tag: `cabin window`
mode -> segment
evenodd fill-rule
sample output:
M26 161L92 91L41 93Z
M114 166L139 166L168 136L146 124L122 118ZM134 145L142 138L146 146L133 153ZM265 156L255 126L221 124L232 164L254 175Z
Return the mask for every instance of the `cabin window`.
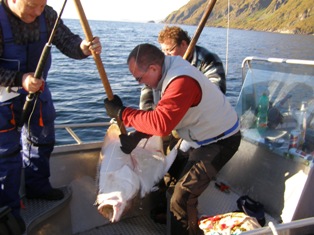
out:
M310 166L314 165L314 89L314 61L311 61L312 64L298 64L294 61L271 62L268 60L260 59L254 60L254 58L244 62L243 73L243 85L237 102L236 109L241 121L241 130L244 139L257 144L263 145L273 151L277 152L282 156L290 158L294 160L301 161ZM260 101L263 95L267 96L267 101L264 97L262 102L269 104L266 113L266 121L261 121L263 116Z

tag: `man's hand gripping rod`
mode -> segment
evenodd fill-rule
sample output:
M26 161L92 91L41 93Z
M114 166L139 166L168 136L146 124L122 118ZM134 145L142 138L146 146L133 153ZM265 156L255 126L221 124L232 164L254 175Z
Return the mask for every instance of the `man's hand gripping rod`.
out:
M65 7L67 0L65 0L63 4L59 14L56 20L50 36L48 41L45 46L42 52L38 63L34 74L34 77L38 79L41 77L49 54L50 54L52 43L56 30L58 24L61 18L61 16ZM28 117L28 114L31 107L31 103L34 99L34 98L38 96L41 91L37 91L39 92L33 93L30 92L26 98L25 104L24 104L21 117L20 122L18 126L18 131L22 131L21 130L25 122Z

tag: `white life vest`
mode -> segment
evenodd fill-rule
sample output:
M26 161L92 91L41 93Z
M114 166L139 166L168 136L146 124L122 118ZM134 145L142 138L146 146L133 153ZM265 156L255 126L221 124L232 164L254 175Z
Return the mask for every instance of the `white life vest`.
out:
M211 82L199 71L179 56L166 56L165 59L163 71L163 76L158 86L154 91L154 101L156 102L158 98L158 94L160 94L159 99L162 97L169 83L178 76L186 75L194 79L199 83L202 90L202 98L200 102L197 106L189 108L189 109L182 119L177 125L175 129L184 140L196 142L200 145L205 145L228 137L239 131L238 117L236 112L229 102L224 94L220 91L218 87Z

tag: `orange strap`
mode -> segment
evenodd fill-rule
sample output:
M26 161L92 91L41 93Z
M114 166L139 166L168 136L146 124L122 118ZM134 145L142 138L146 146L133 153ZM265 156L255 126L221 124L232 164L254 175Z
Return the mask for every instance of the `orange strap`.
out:
M41 86L39 90L41 92L43 92L45 87L45 81L43 81Z
M43 127L44 125L42 113L42 102L40 102L40 112L39 110L40 114L39 121L39 126Z
M12 128L4 130L0 130L0 133L3 133L11 131L15 129L17 127L12 127Z
M16 125L15 116L13 110L13 105L12 103L10 107L12 111L12 120L11 118L10 122L14 127Z
M16 124L15 117L13 110L13 104L11 104L10 107L12 114L12 119L10 120L10 124L14 126L13 127L9 129L4 130L0 130L0 133L3 133L11 131L15 129L16 127L15 128Z

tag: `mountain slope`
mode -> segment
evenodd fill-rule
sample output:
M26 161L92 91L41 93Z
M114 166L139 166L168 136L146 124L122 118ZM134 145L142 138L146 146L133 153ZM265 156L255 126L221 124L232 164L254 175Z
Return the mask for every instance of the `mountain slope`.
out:
M314 7L313 0L230 0L229 14L230 24L230 28L275 32L299 34L314 34ZM190 0L187 4L176 11L173 12L162 22L172 24L177 24L198 25L199 22L207 6L209 0ZM227 27L228 5L228 0L218 0L215 5L205 26L220 27Z

